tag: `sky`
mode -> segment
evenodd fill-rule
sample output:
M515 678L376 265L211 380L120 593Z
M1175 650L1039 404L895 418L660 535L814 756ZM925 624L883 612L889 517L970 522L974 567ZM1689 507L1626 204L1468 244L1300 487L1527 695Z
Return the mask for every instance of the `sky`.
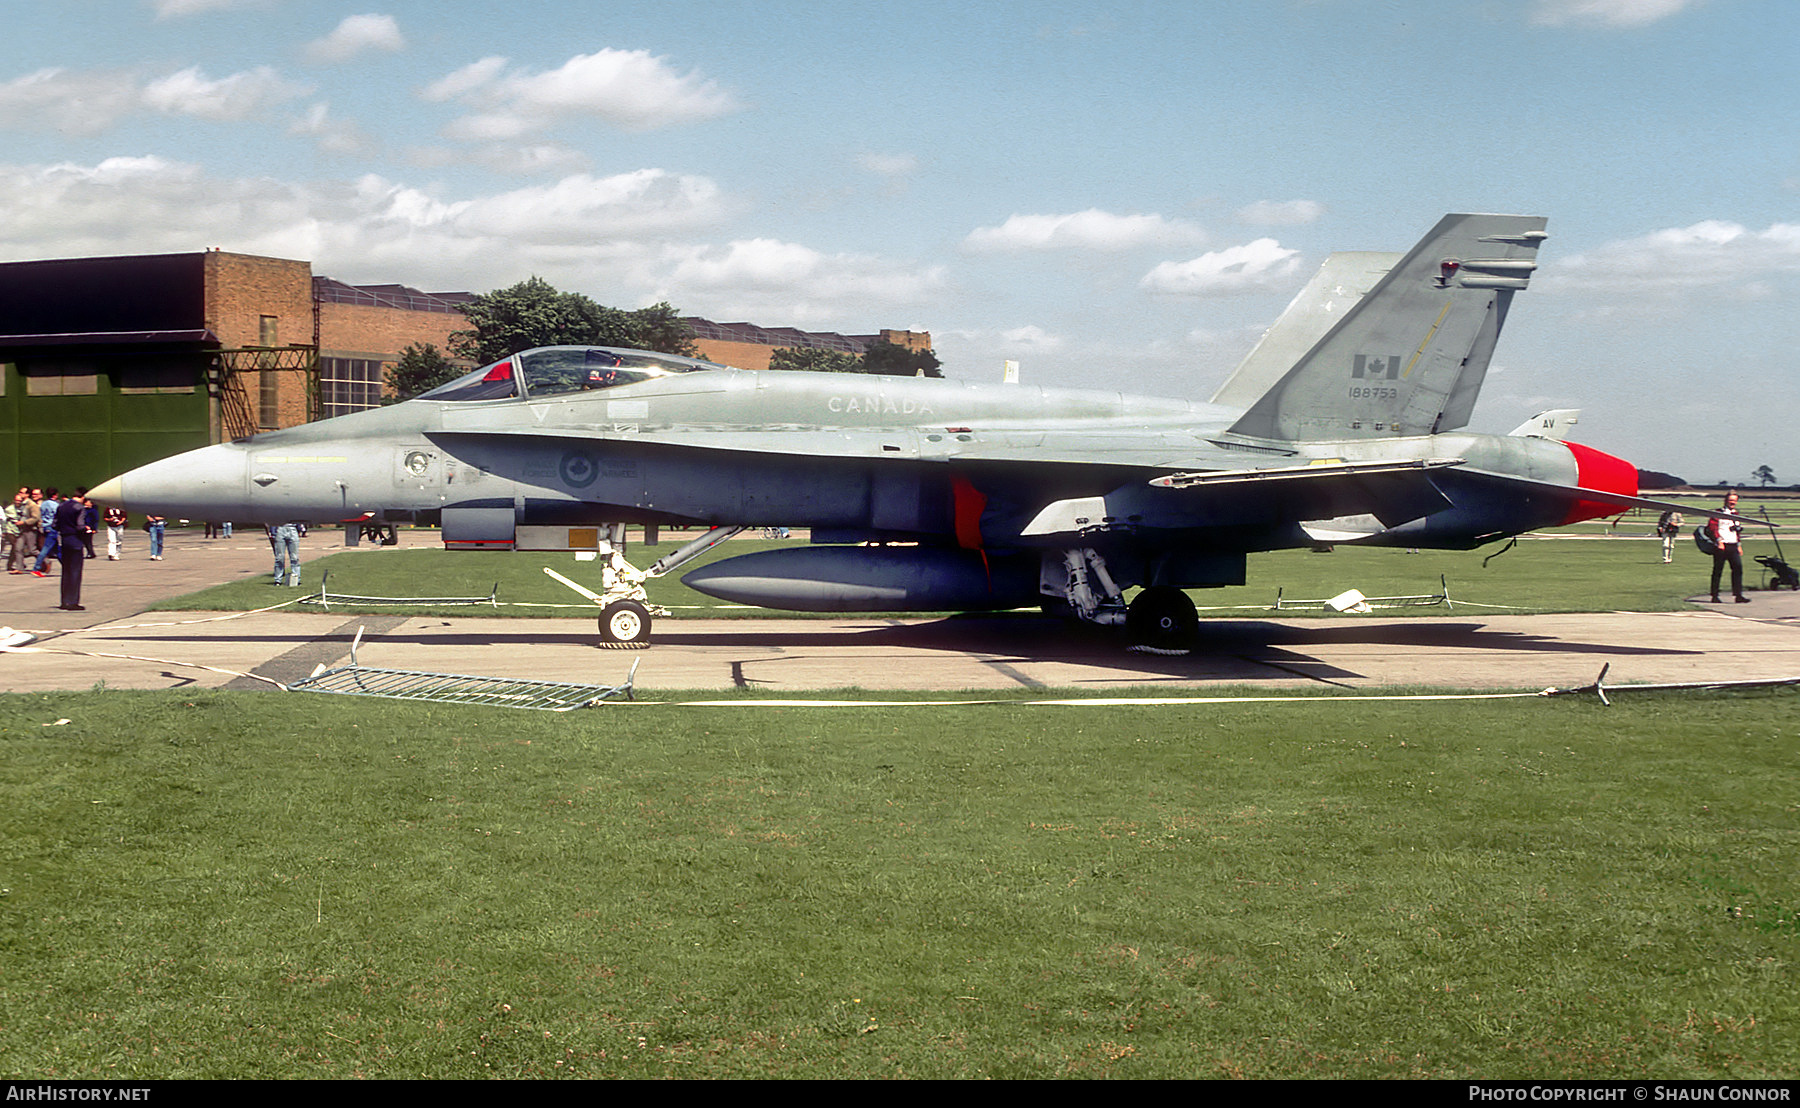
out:
M1696 482L1751 481L1758 466L1800 479L1800 5L1786 0L1259 0L832 3L542 0L524 5L405 0L3 0L9 48L0 64L0 261L220 249L312 261L314 272L346 281L484 292L536 276L619 308L668 301L686 315L861 334L884 328L930 331L947 377L992 381L1015 359L1027 383L1207 399L1331 250L1405 251L1447 211L1495 211L1548 217L1540 271L1514 304L1472 427L1502 434L1543 408L1581 407L1575 440Z

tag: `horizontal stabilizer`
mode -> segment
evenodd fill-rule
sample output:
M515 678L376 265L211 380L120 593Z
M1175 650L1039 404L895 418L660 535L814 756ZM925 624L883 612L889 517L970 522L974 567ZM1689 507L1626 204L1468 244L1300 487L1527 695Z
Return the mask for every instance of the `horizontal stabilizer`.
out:
M1274 513L1296 520L1321 520L1325 525L1353 517L1372 521L1371 528L1356 537L1377 533L1449 508L1451 503L1432 481L1431 473L1462 465L1461 459L1428 460L1356 462L1334 461L1267 469L1180 473L1121 486L1101 497L1070 498L1045 505L1020 532L1021 537L1041 540L1055 536L1088 536L1107 533L1229 525L1250 516Z
M1155 487L1183 489L1207 485L1239 484L1297 479L1395 473L1463 465L1464 459L1425 459L1393 461L1349 462L1334 460L1318 460L1304 465L1242 470L1226 470L1171 474L1153 479L1148 483Z

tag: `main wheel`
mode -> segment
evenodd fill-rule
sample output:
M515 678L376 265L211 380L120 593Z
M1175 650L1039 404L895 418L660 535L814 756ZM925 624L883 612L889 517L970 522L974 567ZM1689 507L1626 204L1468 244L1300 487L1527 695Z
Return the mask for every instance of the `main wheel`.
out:
M634 600L622 600L607 606L603 611L599 621L599 631L603 645L616 648L631 648L647 646L652 620L650 614L644 605Z
M1156 650L1186 650L1192 646L1198 627L1197 613L1191 599L1181 590L1167 586L1154 586L1142 590L1128 607L1126 625L1128 636L1133 644Z

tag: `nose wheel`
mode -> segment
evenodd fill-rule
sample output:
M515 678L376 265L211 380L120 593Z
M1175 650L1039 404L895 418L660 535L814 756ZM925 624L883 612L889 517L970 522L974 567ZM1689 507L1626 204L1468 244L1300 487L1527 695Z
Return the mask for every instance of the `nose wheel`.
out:
M646 606L634 600L624 600L615 602L604 609L599 620L599 630L602 644L610 648L632 649L647 646L652 622L652 618Z

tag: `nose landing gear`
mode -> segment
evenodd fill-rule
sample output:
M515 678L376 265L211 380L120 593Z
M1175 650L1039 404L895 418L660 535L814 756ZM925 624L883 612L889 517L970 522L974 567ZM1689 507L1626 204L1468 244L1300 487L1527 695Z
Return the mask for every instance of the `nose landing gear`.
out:
M599 630L600 646L609 649L641 649L648 648L653 617L670 615L667 610L650 603L643 582L672 571L740 531L743 527L714 527L698 539L659 560L646 570L636 569L623 555L623 525L609 525L612 537L601 540L599 554L602 561L602 592L595 592L547 567L544 573L600 606Z

